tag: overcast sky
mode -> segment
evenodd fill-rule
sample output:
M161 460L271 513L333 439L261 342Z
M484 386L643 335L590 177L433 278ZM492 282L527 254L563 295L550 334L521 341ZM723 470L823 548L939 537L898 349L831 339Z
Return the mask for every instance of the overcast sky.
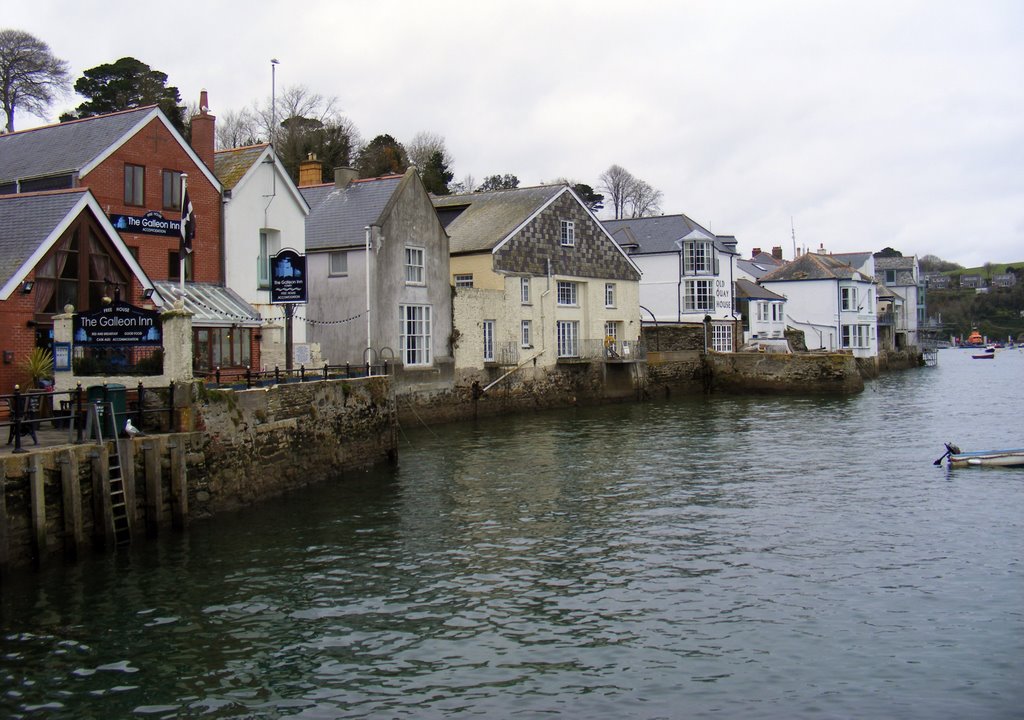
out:
M386 132L405 143L421 130L444 136L457 177L512 173L526 186L566 177L598 187L600 173L616 163L663 192L662 212L686 214L718 234L735 234L744 257L755 247L782 246L788 259L796 246L840 252L876 251L890 245L906 254L931 254L969 266L1024 259L1024 1L848 0L606 2L602 0L305 0L298 2L187 0L161 4L119 0L41 0L6 4L0 26L29 31L70 63L75 80L88 68L130 55L165 73L189 103L205 88L214 114L240 109L271 95L271 58L277 58L276 88L297 84L336 98L365 140ZM53 107L52 119L82 101L73 96ZM20 116L18 130L44 123L36 118Z

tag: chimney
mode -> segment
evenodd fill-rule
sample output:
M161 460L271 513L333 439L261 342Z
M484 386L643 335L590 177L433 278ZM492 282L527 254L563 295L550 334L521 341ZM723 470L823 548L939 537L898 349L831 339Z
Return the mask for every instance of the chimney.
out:
M299 187L306 187L323 184L322 169L322 163L316 157L315 153L310 153L306 160L302 161L299 166Z
M335 186L339 188L344 188L351 182L358 178L358 172L354 168L346 166L335 168Z
M214 166L215 140L215 117L209 113L207 90L203 89L200 95L200 112L191 119L191 146L198 156L212 172Z
M771 253L773 258L780 261L783 259L782 248L781 246L774 246Z
M756 247L752 248L752 253L751 257L756 258L761 252L761 248L759 247Z

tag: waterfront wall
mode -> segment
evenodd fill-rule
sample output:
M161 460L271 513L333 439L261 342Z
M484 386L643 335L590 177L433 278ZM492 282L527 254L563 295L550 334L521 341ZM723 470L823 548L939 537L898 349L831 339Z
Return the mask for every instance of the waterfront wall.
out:
M711 390L732 393L810 393L847 394L863 392L864 380L858 366L858 360L850 354L832 353L711 353L706 358L709 369Z
M396 399L398 420L401 426L426 425L495 415L511 412L523 412L570 406L641 399L645 394L646 370L643 363L607 363L601 360L574 362L562 362L552 367L534 367L531 363L512 372L510 367L460 371L456 381L448 387L404 386Z
M337 479L396 457L395 406L387 377L294 383L246 391L210 391L200 383L179 387L175 401L182 431L118 440L133 542L188 523L190 519L206 518L315 482ZM115 442L65 445L0 458L0 570L36 563L43 564L114 544L108 471Z

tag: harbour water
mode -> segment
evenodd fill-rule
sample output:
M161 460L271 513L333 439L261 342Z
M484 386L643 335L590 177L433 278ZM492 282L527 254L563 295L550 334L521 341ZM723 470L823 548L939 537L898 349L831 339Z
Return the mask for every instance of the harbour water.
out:
M400 465L319 486L120 552L8 579L0 593L0 717L419 718L1020 718L1024 699L1024 470L936 468L946 439L967 450L1024 446L1024 352L1006 349L993 361L972 361L968 351L942 350L937 367L887 374L851 398L701 397L546 412L443 426L401 428Z

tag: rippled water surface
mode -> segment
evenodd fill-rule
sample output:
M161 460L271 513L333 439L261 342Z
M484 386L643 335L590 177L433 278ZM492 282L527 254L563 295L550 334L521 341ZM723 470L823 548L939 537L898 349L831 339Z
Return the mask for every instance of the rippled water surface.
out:
M889 374L855 398L682 398L610 407L565 410L429 428L402 428L401 466L316 487L130 550L9 580L0 594L0 717L431 718L451 717L692 718L1021 718L1024 705L1024 470L975 469L951 471L932 465L949 439L966 449L1024 446L1024 352L1005 350L994 361L972 362L967 351L940 352L939 367Z

